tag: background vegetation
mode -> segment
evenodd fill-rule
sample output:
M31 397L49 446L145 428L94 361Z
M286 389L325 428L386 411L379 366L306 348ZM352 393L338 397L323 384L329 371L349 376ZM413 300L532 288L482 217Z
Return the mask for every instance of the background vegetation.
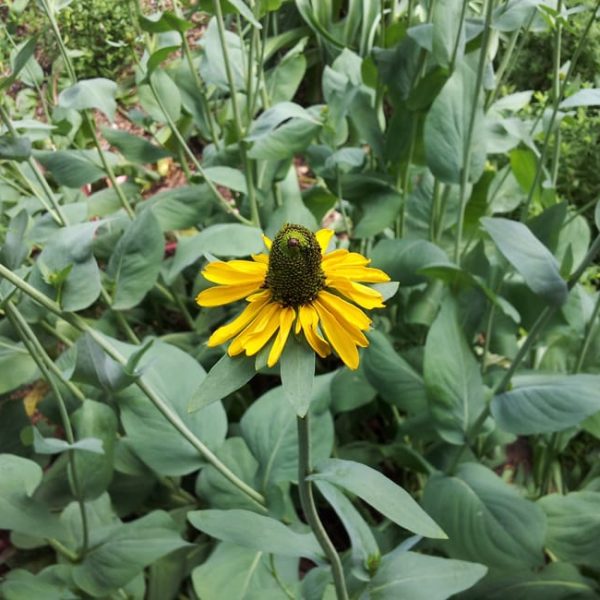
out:
M10 0L0 9L0 596L8 598L201 598L355 598L428 600L450 598L598 598L600 593L600 334L598 169L600 26L595 18L600 2L551 0L217 0L115 3L104 0ZM238 306L199 310L192 299L208 285L198 274L205 261L245 257L264 250L261 231L272 236L285 222L335 229L335 245L364 253L398 283L382 286L387 308L373 313L374 323L357 372L349 371L333 356L310 365L284 354L285 368L266 369L266 356L232 359L205 344L211 331L237 314ZM301 508L297 474L308 467L324 532ZM297 415L309 404L310 443L296 432Z

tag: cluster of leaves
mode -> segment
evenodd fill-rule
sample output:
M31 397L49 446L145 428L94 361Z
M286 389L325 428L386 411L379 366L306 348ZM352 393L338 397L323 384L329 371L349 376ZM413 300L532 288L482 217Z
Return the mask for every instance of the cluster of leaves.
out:
M57 20L67 44L72 52L72 57L81 78L105 77L115 79L131 68L134 61L130 45L135 36L135 30L131 17L129 2L113 2L109 0L73 0L64 3L64 7L57 15ZM17 46L34 34L39 36L38 54L43 63L43 68L49 68L59 54L56 42L47 22L34 2L14 2L13 10L3 9L7 13L5 22L6 32ZM0 63L9 63L11 44L7 42L0 49Z
M126 112L127 129L95 126L93 110L115 122L118 86L111 79L81 76L58 29L68 1L42 0L36 6L53 27L61 75L49 84L34 57L35 38L14 54L11 73L0 80L0 308L0 529L8 530L0 594L12 598L320 598L343 597L314 526L309 528L298 501L300 446L295 417L309 411L314 491L322 519L339 552L349 597L381 599L512 598L596 598L600 590L600 472L597 458L600 435L600 294L594 286L593 260L600 246L600 208L589 222L561 197L548 168L557 124L571 112L599 104L600 90L564 87L541 109L530 108L531 91L500 97L501 73L494 78L494 53L510 61L511 39L535 18L560 29L572 16L550 0L367 2L317 0L203 1L152 15L132 14L139 64L128 96L136 105ZM376 316L358 371L349 371L331 356L299 379L289 356L279 368L266 369L264 351L254 359L232 359L204 344L213 329L238 312L234 306L200 311L191 300L205 285L197 273L204 261L243 257L263 251L261 230L272 236L286 221L316 229L323 220L338 232L337 244L361 251L400 284ZM3 94L17 79L38 102L25 105ZM182 186L161 188L163 165L181 168ZM208 23L196 46L186 36L200 10Z

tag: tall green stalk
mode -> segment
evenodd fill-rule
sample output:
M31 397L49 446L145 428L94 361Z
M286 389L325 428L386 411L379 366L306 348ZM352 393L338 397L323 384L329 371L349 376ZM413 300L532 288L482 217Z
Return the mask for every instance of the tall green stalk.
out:
M312 470L311 463L311 450L309 413L303 418L297 416L299 463L298 482L301 504L306 519L330 564L338 600L348 600L349 596L347 590L340 558L321 521L316 508L311 481L307 479Z
M467 188L469 180L470 170L471 148L475 122L477 114L480 95L483 82L483 76L488 53L490 39L491 23L494 5L493 0L487 0L486 10L481 51L477 71L474 96L472 99L472 108L470 116L463 150L459 197L459 210L457 231L455 240L454 255L454 262L460 266L461 258L460 250L462 241L467 200Z
M242 123L240 111L237 98L237 92L230 59L226 36L226 33L222 9L220 0L213 0L213 5L215 13L227 79L228 81L236 131L244 173L246 180L252 222L258 227L260 227L260 219L251 163L247 155L247 151L244 139L245 133Z

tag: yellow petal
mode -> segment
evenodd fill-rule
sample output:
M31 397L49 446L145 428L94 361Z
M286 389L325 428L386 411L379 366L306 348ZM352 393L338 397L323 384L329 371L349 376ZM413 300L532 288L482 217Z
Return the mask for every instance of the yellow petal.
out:
M262 264L249 261L236 261L224 262L217 261L207 264L201 274L209 281L220 284L230 285L234 285L255 282L259 284L263 282L267 272L267 265Z
M262 298L247 305L241 314L229 323L216 330L210 337L208 341L208 346L213 347L224 343L239 333L257 316L260 311L269 300L270 296L268 292L263 292Z
M322 304L315 302L314 305L320 319L325 334L339 356L349 369L356 370L359 365L359 357L356 345L349 334L345 330L343 326L336 319Z
M344 249L338 249L324 255L322 258L322 264L324 269L326 265L329 266L342 262L347 255L349 254L348 250Z
M271 367L275 365L279 359L283 350L291 329L291 327L296 316L296 311L290 307L284 307L279 314L279 330L268 356L267 362L267 366Z
M270 315L268 319L264 319L264 325L257 329L255 333L249 335L244 344L246 355L251 356L255 354L265 346L279 327L280 321L279 315L283 308L278 304L273 305L275 309Z
M362 284L353 282L347 279L330 277L326 281L327 286L335 289L352 300L360 306L367 309L380 308L384 308L383 299L382 295L377 291Z
M310 305L300 305L299 312L298 322L301 326L307 341L313 350L320 356L324 358L331 353L331 349L329 345L319 333L317 328L319 319L316 310Z
M331 239L334 234L334 231L330 229L320 229L315 235L321 249L321 253L324 255Z
M246 349L246 343L251 339L253 335L262 331L273 317L280 307L277 303L268 302L261 307L261 308L253 321L249 323L245 329L233 340L228 349L228 354L233 357Z
M262 234L262 238L264 245L268 248L266 249L271 250L272 244L272 240L266 236Z
M344 322L351 328L357 328L361 330L367 330L370 326L372 322L370 318L358 308L345 300L322 289L318 295L318 300L332 313L340 320Z
M196 298L197 304L204 307L213 307L228 304L241 299L259 290L259 286L255 282L237 285L218 285L205 290L198 294Z
M342 266L336 265L335 269L324 269L325 274L335 277L346 278L355 281L359 281L369 283L380 283L390 281L390 277L384 272L379 269L361 266Z
M256 262L268 265L269 260L269 256L267 254L262 253L258 254L252 255L253 260Z

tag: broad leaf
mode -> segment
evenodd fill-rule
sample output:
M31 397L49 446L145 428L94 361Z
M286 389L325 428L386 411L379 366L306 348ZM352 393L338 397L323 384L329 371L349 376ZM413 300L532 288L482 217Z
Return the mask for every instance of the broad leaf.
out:
M116 109L115 95L117 90L117 84L110 80L103 78L97 78L93 79L81 80L74 85L62 91L58 98L58 105L64 108L80 110L95 108L103 112L111 122L114 120Z
M383 558L381 565L367 587L369 600L396 600L400 598L409 598L413 600L444 600L471 587L484 576L487 570L485 566L472 562L468 562L418 554L413 552L393 552Z
M220 540L272 554L296 557L303 556L314 560L322 557L322 551L313 533L300 534L275 519L244 510L234 509L224 511L214 509L210 510L191 511L188 515L188 519L194 527Z
M565 302L568 292L567 285L560 275L558 262L550 252L533 234L528 227L521 223L501 218L482 218L481 222L502 254L523 277L526 284L549 304L560 305Z
M305 417L309 409L315 372L315 352L292 333L288 339L280 360L281 378L283 390L286 397L299 417Z
M478 363L468 345L458 319L456 306L453 300L448 299L444 303L427 336L424 364L424 378L430 402L430 408L434 427L442 438L451 444L463 444L467 433L484 407L484 390Z
M124 310L136 306L154 285L158 276L164 252L164 239L159 223L151 210L144 210L128 227L123 235L119 240L111 256L107 269L107 274L113 282L115 291L113 295L112 308L116 310Z
M326 481L359 497L385 516L399 525L412 532L431 538L445 538L446 534L427 514L406 491L379 472L365 465L351 461L336 459L330 459L317 463L316 472L308 478L317 481Z
M578 425L586 418L600 411L600 375L579 374L575 375L552 375L535 374L513 377L513 389L495 397L492 402L492 414L501 428L512 433L523 434L543 433L560 431Z
M522 568L523 566L538 567L543 564L543 551L546 529L546 519L540 507L521 497L518 491L506 483L486 467L475 463L462 463L453 477L437 473L430 478L424 490L423 503L426 509L444 529L448 535L448 540L438 543L451 557L481 562L491 567L506 569Z

